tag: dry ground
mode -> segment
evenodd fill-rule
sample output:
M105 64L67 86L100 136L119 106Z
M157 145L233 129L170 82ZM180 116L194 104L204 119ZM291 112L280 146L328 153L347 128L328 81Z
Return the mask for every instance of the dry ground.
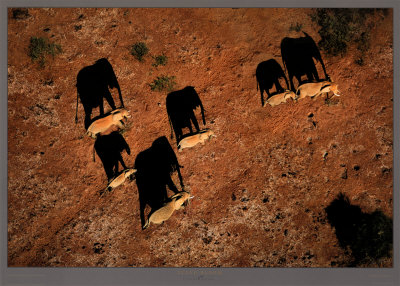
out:
M319 40L318 29L308 16L310 9L29 9L30 18L16 20L9 11L8 46L8 266L73 266L142 267L152 266L229 267L327 267L345 265L351 258L348 252L339 247L335 231L327 221L324 209L340 192L344 192L353 204L360 206L365 213L379 209L392 218L393 157L392 140L393 128L392 13L377 22L371 33L371 46L363 66L357 65L351 49L346 57L331 57L322 53L328 73L338 83L342 96L335 98L328 106L322 98L289 103L273 107L262 107L256 85L255 70L258 63L274 57L281 64L280 43L284 37L300 37L301 33L290 30L290 26L299 22L315 41ZM177 155L185 184L189 186L195 198L185 211L178 211L163 226L154 225L143 231L140 224L138 192L135 182L129 183L100 198L98 192L108 184L101 160L92 161L93 139L85 136L83 107L79 103L79 122L75 125L76 77L79 70L103 57L109 58L117 76L126 106L131 111L130 126L124 136L132 151L131 155L123 154L126 165L132 166L138 153L150 147L153 141L161 136L167 136ZM150 91L149 84L159 75L176 76L177 89L190 85L195 87L206 110L206 127L213 129L218 137L203 145L177 153L175 141L171 140L165 104L166 92ZM62 46L63 53L48 60L43 70L27 56L31 36L46 37ZM140 63L128 52L132 44L145 41L152 55L166 54L169 64L155 68L149 55ZM384 259L370 266L392 266L392 259ZM347 180L341 177L347 168Z

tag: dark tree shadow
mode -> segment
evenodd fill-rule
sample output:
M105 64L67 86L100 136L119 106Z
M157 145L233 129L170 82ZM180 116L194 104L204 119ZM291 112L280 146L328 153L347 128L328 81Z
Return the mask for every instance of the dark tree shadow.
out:
M166 102L167 111L171 128L171 140L173 137L173 131L175 134L177 144L182 139L183 133L182 128L189 128L190 134L193 134L192 122L197 132L201 131L200 130L198 122L194 113L194 110L200 106L203 123L204 126L207 123L205 122L204 109L202 103L195 89L191 86L184 87L184 89L172 92L167 95Z
M120 87L113 69L110 63L107 59L103 58L96 61L94 65L87 66L80 70L77 76L77 81L76 85L77 89L77 97L76 116L75 120L77 123L78 103L78 98L79 96L85 112L85 128L87 129L92 121L91 119L92 109L99 107L100 116L104 115L103 97L105 98L113 111L116 107L114 101L109 89L117 88L121 107L124 107L124 105L121 93Z
M335 230L340 246L345 249L349 247L354 258L353 264L350 266L355 266L359 264L376 260L382 257L390 257L393 245L393 221L381 212L377 210L372 213L364 213L359 206L352 205L347 197L341 193L325 210L327 214L328 221Z
M281 42L281 52L283 64L288 74L290 89L295 92L296 90L293 81L294 76L297 80L299 85L305 82L320 81L316 66L314 62L314 59L321 64L326 79L329 80L320 52L315 42L307 33L303 32L306 37L292 38L285 37ZM306 76L307 80L302 80L302 76Z
M263 96L264 90L267 94L267 99L275 94L285 92L281 85L279 81L280 77L284 79L286 83L286 89L289 89L289 85L287 79L283 70L279 63L273 59L269 59L271 60L264 61L258 64L256 70L257 88L260 88L262 106L264 106L264 98ZM270 88L271 90L274 84L275 85L276 93L270 93Z
M179 164L176 156L167 138L163 136L154 141L151 147L139 153L135 160L136 178L136 182L138 189L139 195L141 224L142 228L145 224L145 208L147 204L151 208L150 214L161 207L168 200L167 187L175 193L179 192L171 177L172 173L176 171L178 175L182 191L184 187L180 170L181 166Z
M108 180L109 181L115 177L120 174L119 169L119 165L120 163L123 169L127 169L121 154L125 149L128 155L130 155L130 148L122 135L118 131L114 131L108 135L98 136L94 144L94 149L101 160L103 164Z

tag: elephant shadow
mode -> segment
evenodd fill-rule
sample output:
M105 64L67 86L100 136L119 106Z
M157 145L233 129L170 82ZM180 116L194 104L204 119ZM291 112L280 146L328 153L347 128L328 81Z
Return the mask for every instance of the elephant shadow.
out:
M278 62L273 59L269 59L271 60L264 61L258 64L256 71L257 88L259 88L261 95L261 103L264 107L264 95L263 97L264 90L267 94L267 99L275 94L281 93L285 91L280 82L280 80L282 77L286 84L286 89L289 89L289 85L285 74L282 68ZM269 92L275 84L275 92Z
M315 42L307 33L303 32L306 37L292 38L286 37L281 40L281 50L282 60L284 67L287 72L291 90L295 92L296 90L293 82L293 78L296 78L298 82L298 86L303 83L306 82L320 81L316 65L313 60L321 64L326 80L330 80L326 72L325 66L318 48ZM302 79L305 75L306 79Z
M146 222L145 215L145 209L148 205L151 209L148 217L156 210L163 206L164 203L168 201L167 186L174 193L180 192L170 176L175 172L177 172L181 188L183 191L184 187L180 170L181 167L178 162L176 155L166 137L162 136L157 139L153 142L151 147L139 153L135 160L136 180L139 196L141 225L142 229Z
M393 223L392 219L384 215L381 211L377 210L371 213L364 213L359 206L352 205L347 197L341 192L337 198L333 200L329 206L325 208L328 221L335 230L340 246L345 249L350 248L353 258L352 267L372 259L375 260L385 256L390 256L393 245Z
M204 127L206 123L204 112L204 108L198 94L193 86L188 86L181 90L175 91L168 94L166 98L166 104L167 112L171 129L171 140L173 137L173 133L175 133L176 143L178 144L183 137L183 128L188 128L190 133L189 134L194 134L193 132L192 123L197 132L200 132L200 128L194 112L194 110L200 107L203 123Z
M111 181L112 179L120 174L119 169L119 165L120 163L123 169L127 169L121 154L125 150L129 156L131 152L130 148L124 138L120 133L116 131L112 131L109 135L99 135L96 140L94 144L94 150L99 157L103 165L108 181ZM93 153L93 158L95 161L95 156Z
M84 109L85 115L85 129L87 129L93 121L91 118L92 110L95 108L99 107L100 116L104 115L104 108L103 99L105 98L112 110L116 109L116 106L110 90L116 88L118 91L121 108L124 107L122 96L119 84L112 66L108 60L104 58L101 58L92 65L82 68L79 72L77 76L76 89L77 87L77 97L76 114L75 123L78 119L78 97L79 97Z

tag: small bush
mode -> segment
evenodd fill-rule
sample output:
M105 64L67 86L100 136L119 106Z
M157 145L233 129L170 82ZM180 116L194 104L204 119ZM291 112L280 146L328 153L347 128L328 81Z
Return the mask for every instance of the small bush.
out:
M165 66L167 64L168 60L168 58L164 55L158 55L160 56L153 57L155 62L152 65L155 67L159 67L157 66L161 65Z
M293 31L300 32L302 30L303 26L303 24L297 23L295 24L291 24L291 27L290 25L289 31Z
M14 8L16 9L12 9L12 15L13 19L22 20L27 18L31 16L30 15L27 8Z
M47 38L37 37L31 37L30 41L29 50L29 55L34 63L37 60L42 68L45 64L46 60L46 55L50 55L54 57L56 55L61 53L62 51L61 46L58 44L50 42Z
M135 43L131 48L131 54L137 59L141 62L143 61L143 57L149 52L149 50L146 44L142 42L137 42L139 43Z
M152 91L161 91L159 92L166 90L169 92L173 90L176 84L175 80L175 76L170 76L172 77L166 76L161 76L154 80L153 83L149 84L151 88Z

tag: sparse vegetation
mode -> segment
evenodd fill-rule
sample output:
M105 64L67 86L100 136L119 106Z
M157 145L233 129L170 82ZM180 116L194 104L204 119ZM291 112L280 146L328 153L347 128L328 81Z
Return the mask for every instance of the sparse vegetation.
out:
M61 53L62 49L60 45L55 43L50 42L49 39L41 37L31 37L30 41L29 50L29 55L31 58L33 62L39 62L39 64L42 68L45 65L46 61L46 55L50 55L54 57L56 55Z
M292 23L289 29L289 31L293 31L300 32L302 30L303 26L303 24L297 22L294 24Z
M168 60L168 58L164 55L160 55L152 58L154 58L154 63L152 65L155 67L159 67L157 66L161 65L165 66L167 64Z
M31 16L30 15L27 8L16 8L12 10L12 15L13 19L22 20L27 18Z
M369 48L369 32L373 25L373 23L366 24L367 15L372 15L376 12L382 12L385 14L384 10L371 9L361 8L363 9L335 8L316 8L311 15L312 20L320 26L319 32L321 39L318 44L326 52L331 55L344 55L347 51L349 44L357 43L357 47L361 52L362 57Z
M131 55L132 55L141 62L143 61L143 57L149 52L149 48L147 46L144 42L136 42L131 48Z
M173 90L176 84L175 80L175 76L161 76L157 77L153 82L154 83L149 84L151 88L152 91L161 91L159 92L166 90L169 92Z
M350 246L357 263L371 263L383 257L390 257L393 245L392 237L393 233L393 223L391 219L384 215L381 211L377 210L371 214L368 214L363 218L358 226L355 238L353 242Z

